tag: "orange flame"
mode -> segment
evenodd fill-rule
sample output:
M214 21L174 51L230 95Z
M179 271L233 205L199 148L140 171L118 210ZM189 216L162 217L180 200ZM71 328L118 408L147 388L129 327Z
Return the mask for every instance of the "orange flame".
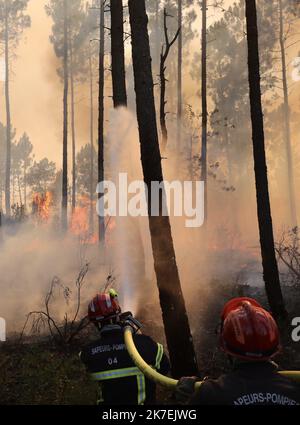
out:
M85 196L82 196L77 199L77 205L72 213L70 225L70 231L75 235L79 236L84 242L89 244L93 244L97 243L97 235L92 232L90 228L90 220L91 206L91 202L89 198ZM92 209L94 209L94 205L92 205Z
M53 196L51 192L47 192L44 194L36 193L33 197L32 208L33 214L37 216L39 221L44 222L48 222L48 221L50 217L50 208L52 204Z

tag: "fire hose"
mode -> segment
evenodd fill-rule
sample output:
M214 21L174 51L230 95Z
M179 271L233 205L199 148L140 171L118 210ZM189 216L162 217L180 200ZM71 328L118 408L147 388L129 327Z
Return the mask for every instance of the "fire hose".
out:
M141 326L138 321L131 316L125 321L124 330L124 338L126 347L129 354L134 363L141 371L147 378L165 387L171 388L175 388L178 382L178 380L165 376L156 371L153 367L146 363L139 353L136 347L133 339L133 335ZM280 371L279 374L300 383L300 371ZM201 386L202 382L203 381L199 381L195 383L195 391Z

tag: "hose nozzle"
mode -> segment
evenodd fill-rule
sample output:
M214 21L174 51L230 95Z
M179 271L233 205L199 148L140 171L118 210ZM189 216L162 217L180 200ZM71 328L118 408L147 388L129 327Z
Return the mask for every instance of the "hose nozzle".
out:
M130 328L130 329L132 333L136 333L141 329L142 325L138 320L134 318L131 312L126 312L120 315L120 325L124 328Z

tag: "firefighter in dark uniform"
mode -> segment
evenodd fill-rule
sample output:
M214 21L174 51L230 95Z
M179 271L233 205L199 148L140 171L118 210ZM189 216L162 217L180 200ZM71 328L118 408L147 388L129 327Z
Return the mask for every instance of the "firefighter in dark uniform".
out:
M122 328L120 325L120 319L121 309L119 305L116 292L112 290L107 294L99 294L89 303L88 314L89 320L94 323L100 332L100 339L90 344L81 351L80 358L85 365L92 379L99 382L100 392L100 397L99 404L104 405L132 405L155 404L156 389L156 385L147 379L133 363L127 351L124 341ZM170 368L168 359L164 353L162 345L155 342L149 337L142 334L135 334L134 341L143 358L158 371L164 374L168 373Z
M280 350L279 331L276 323L271 314L262 308L258 302L250 298L237 298L228 302L223 309L220 327L220 345L222 349L228 356L233 368L231 372L215 380L205 379L199 389L194 393L194 387L197 377L182 378L179 382L175 393L177 400L183 404L196 405L235 405L239 406L256 405L300 405L300 384L293 381L279 374L277 365L271 360Z

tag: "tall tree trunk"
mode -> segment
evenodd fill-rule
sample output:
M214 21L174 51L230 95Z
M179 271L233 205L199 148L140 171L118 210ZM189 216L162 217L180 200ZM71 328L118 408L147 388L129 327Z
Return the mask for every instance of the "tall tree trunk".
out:
M174 37L171 42L169 39L167 24L167 19L168 15L166 10L164 7L164 32L165 42L162 48L161 54L160 65L160 121L162 137L161 147L163 153L167 147L168 139L168 134L166 120L166 114L165 107L167 103L166 98L165 100L166 94L166 83L167 79L165 78L166 64L171 48L179 36L181 31L179 27Z
M20 203L20 207L22 207L23 203L22 198L21 186L20 182L20 178L19 173L17 177L18 185L19 199Z
M27 168L25 163L24 166L24 178L23 176L24 180L24 209L26 212L27 204Z
M15 177L13 174L12 179L12 204L14 207L15 203Z
M64 46L63 59L64 81L63 109L63 159L62 182L62 226L63 230L67 231L68 221L68 167L68 95L69 83L68 54L68 0L64 0Z
M166 115L165 108L167 101L165 100L166 86L165 70L166 70L164 58L162 52L161 56L160 67L160 115L161 139L161 146L162 152L164 152L167 146L168 140L168 133L166 123Z
M202 139L201 158L201 179L204 183L204 224L208 223L207 222L208 202L208 196L207 194L208 190L207 186L208 182L207 175L207 118L208 116L207 107L207 46L207 2L208 1L204 0L202 2L202 59L201 63L202 67L201 87L202 107L202 134L201 141Z
M197 366L192 339L178 272L170 225L169 216L162 216L162 200L160 200L160 211L158 216L151 216L151 182L162 182L163 178L158 138L155 109L149 40L147 27L148 21L145 5L145 0L129 0L129 8L132 42L132 53L139 134L141 149L141 156L144 180L149 192L148 206L149 224L153 255L163 319L172 368L173 376L193 375L197 373Z
M291 143L290 115L289 98L288 91L286 58L284 33L283 12L282 0L279 0L280 43L282 70L283 91L284 95L284 103L283 107L284 113L284 126L285 140L287 161L288 177L289 202L290 210L290 216L291 224L293 227L297 226L297 216L295 198L294 176Z
M229 142L230 140L230 136L228 128L228 121L225 125L224 134L224 138L226 153L227 164L228 174L228 185L235 187L235 183L233 171L233 162L232 157L231 146ZM235 234L239 234L240 230L239 231L238 205L236 201L236 193L234 192L230 195L231 199L229 205L231 221L233 230Z
M190 178L191 181L194 181L193 168L193 144L194 136L192 133L190 136L189 157L188 166Z
M90 154L90 159L91 163L90 170L90 233L93 234L94 232L94 207L93 203L94 199L94 192L95 188L93 187L94 181L94 111L93 88L93 79L92 56L91 49L90 48L89 58L89 62L90 84L90 143L91 147Z
M6 170L5 193L5 201L6 215L10 217L11 209L11 202L10 198L11 194L10 188L11 174L11 120L10 103L9 80L10 77L9 72L9 38L8 17L7 0L5 3L5 91L6 113Z
M273 230L269 195L267 169L265 149L264 127L261 96L260 77L260 69L258 43L257 14L255 0L246 0L247 39L248 45L248 58L249 78L250 100L254 161L257 203L257 210L260 238L262 260L263 274L269 304L274 315L278 319L285 319L287 314L285 308L280 283L277 263L275 254Z
M75 118L75 102L74 85L74 81L73 58L73 50L70 39L69 51L70 49L70 71L71 93L71 118L72 140L72 211L74 211L76 204L76 141Z
M113 100L114 108L121 106L127 106L126 84L125 67L124 35L123 8L123 4L122 0L111 0L110 4L111 16L111 45L112 67Z
M104 1L100 0L100 36L99 59L99 86L98 109L98 181L99 183L104 181L104 52L105 42L104 38L105 34L104 23ZM99 216L99 241L104 243L105 239L105 224L104 217ZM99 193L99 198L103 197L103 193Z
M160 22L160 0L156 0L155 5L155 47L154 45L155 50L155 54L154 67L155 72L158 73L159 66L160 60L160 47L161 41Z
M178 36L178 65L177 88L177 150L179 154L181 142L181 131L182 109L182 36L183 34L181 30ZM182 27L182 0L178 0L178 27L180 30Z

